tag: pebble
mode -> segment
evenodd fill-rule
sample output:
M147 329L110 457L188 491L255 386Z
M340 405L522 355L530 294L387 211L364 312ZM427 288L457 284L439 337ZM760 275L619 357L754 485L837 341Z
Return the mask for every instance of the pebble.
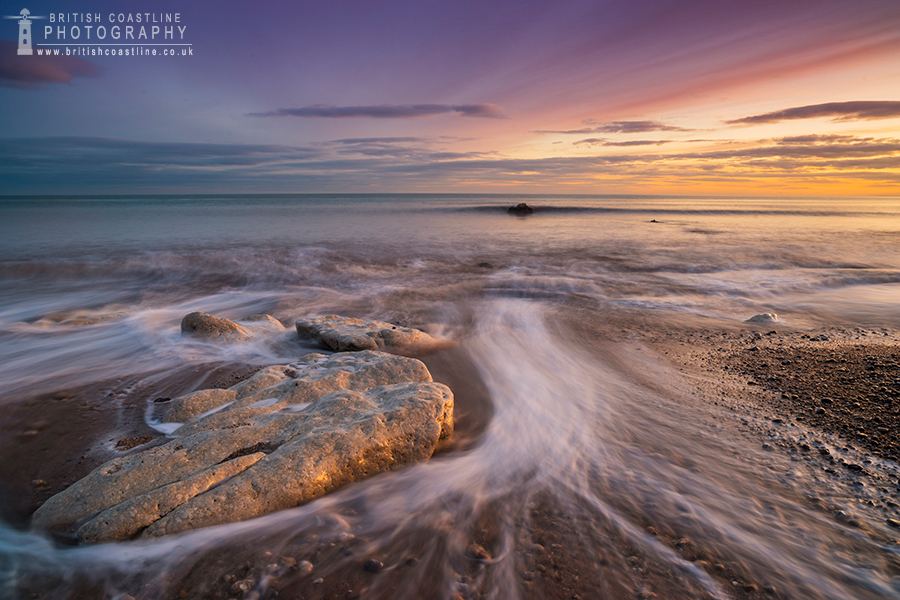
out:
M306 574L310 573L313 569L313 564L307 560L302 560L297 565L297 570L301 573Z
M478 561L488 561L491 559L491 555L481 546L477 544L471 544L467 547L466 554L467 556Z
M321 577L318 578L313 581L314 586L315 585L319 585L323 583L324 583L324 579Z
M384 569L384 564L380 561L374 559L370 559L365 562L363 567L365 571L375 573L377 573Z

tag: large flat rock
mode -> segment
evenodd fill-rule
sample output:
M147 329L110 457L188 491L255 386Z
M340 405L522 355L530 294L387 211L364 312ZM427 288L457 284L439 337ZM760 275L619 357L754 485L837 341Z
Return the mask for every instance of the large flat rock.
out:
M174 399L163 420L177 427L169 443L105 463L62 492L50 498L33 516L33 525L44 528L78 528L78 535L86 543L165 535L191 529L247 519L305 503L349 483L404 464L429 459L438 443L453 432L453 395L446 386L433 382L427 368L419 360L372 351L330 355L310 354L295 363L265 368L249 379L227 390L203 390Z
M330 315L312 319L298 320L295 324L298 334L302 337L312 338L326 348L337 351L380 350L394 351L399 350L426 350L439 346L438 340L419 330L377 321L368 321L335 315Z

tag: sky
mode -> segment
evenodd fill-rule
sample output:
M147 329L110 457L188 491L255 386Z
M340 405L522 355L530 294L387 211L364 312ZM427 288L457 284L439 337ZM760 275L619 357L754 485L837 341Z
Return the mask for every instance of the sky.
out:
M0 194L51 194L400 192L587 194L900 196L900 3L896 0L729 0L457 1L303 0L288 2L175 2L132 0L1 1L0 35ZM31 13L32 55L18 55L21 9ZM113 50L124 55L71 54Z

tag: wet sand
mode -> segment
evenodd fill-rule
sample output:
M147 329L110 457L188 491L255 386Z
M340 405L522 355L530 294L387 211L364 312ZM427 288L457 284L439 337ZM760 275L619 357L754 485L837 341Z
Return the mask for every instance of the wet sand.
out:
M698 598L715 597L696 582L706 576L733 598L798 598L784 592L780 583L712 541L693 537L677 523L659 519L650 502L623 502L618 508L647 536L656 539L678 562L635 544L603 510L551 494L499 497L483 505L460 527L451 520L422 524L412 521L400 531L382 530L364 495L346 497L329 514L290 536L255 536L251 545L234 542L208 550L191 566L163 574L152 583L137 576L124 599L150 597L193 598L481 598L490 590L507 589L509 597L561 599ZM798 503L885 547L880 566L891 578L900 576L899 531L890 522L900 519L900 472L897 468L897 428L900 411L900 331L827 328L800 332L782 326L726 325L712 321L687 325L632 322L613 328L594 329L573 310L562 316L557 326L570 342L600 353L608 363L626 359L614 350L619 344L681 374L681 400L703 408L719 426L751 440L762 450L786 457L818 474L837 491L833 499L817 491L797 492ZM140 389L128 381L103 382L83 389L59 391L10 407L2 426L4 518L21 527L38 504L109 458L144 449L164 439L144 424L144 411L151 397L175 396L201 387L228 387L254 371L245 365L218 365L210 374L181 373L168 388ZM488 392L467 352L462 348L422 357L437 380L448 384L456 395L456 435L442 453L464 452L479 441L494 414ZM69 598L105 598L105 584L78 577L73 581L22 581L23 598L51 597L65 584ZM674 383L634 373L642 386L665 393ZM691 456L668 458L690 469ZM846 511L847 498L859 503L860 511ZM97 397L112 399L111 406L96 402ZM128 446L149 436L146 445ZM776 488L782 473L771 474ZM878 597L862 589L859 597ZM449 596L445 582L454 581Z

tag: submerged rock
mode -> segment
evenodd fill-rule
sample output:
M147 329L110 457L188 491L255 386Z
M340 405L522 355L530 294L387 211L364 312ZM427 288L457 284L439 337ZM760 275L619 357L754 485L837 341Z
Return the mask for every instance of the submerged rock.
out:
M778 318L777 314L773 313L762 313L753 316L745 321L751 323L770 323L777 322Z
M228 319L216 317L205 312L194 312L185 316L181 323L181 334L203 339L214 339L226 341L242 341L250 338L251 334L246 328Z
M513 207L508 208L507 212L517 216L521 216L530 215L534 213L534 209L523 202Z
M260 331L281 332L287 329L274 317L267 314L258 314L243 318L236 322L229 319L218 317L202 312L194 312L185 316L181 323L181 334L203 339L208 339L231 342L239 342L248 340Z
M296 321L296 328L300 336L314 339L324 347L337 351L378 350L397 350L401 349L418 350L436 347L440 343L429 335L419 330L377 321L367 321L335 315L330 315L313 319Z
M138 536L151 537L256 517L313 500L341 486L406 463L429 459L438 443L453 432L453 394L446 386L433 382L427 368L419 360L376 352L365 351L330 355L311 354L290 365L270 367L228 390L205 390L174 399L163 420L186 419L170 443L109 461L42 505L33 515L33 525L44 528L64 528L83 521L77 533L84 542L114 541Z

